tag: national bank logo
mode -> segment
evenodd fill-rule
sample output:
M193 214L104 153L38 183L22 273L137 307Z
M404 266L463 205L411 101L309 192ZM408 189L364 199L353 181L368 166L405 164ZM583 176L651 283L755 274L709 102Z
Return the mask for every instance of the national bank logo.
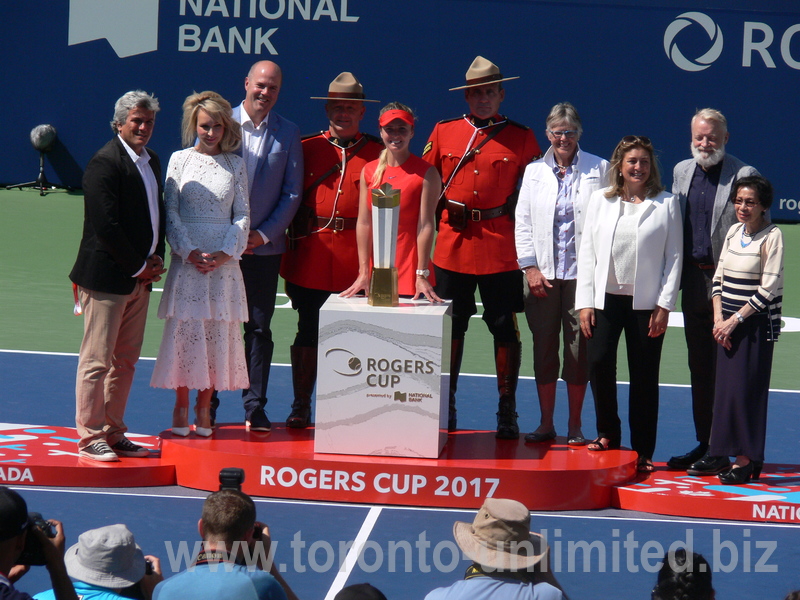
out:
M68 45L74 45L105 38L120 59L158 50L158 30L159 0L70 0Z
M664 36L664 49L667 55L677 67L683 70L693 72L705 70L720 57L723 49L723 35L719 26L706 14L698 12L687 12L680 15L666 28ZM693 59L687 58L678 46L676 38L681 31L693 25L701 27L707 35L709 48L705 53Z

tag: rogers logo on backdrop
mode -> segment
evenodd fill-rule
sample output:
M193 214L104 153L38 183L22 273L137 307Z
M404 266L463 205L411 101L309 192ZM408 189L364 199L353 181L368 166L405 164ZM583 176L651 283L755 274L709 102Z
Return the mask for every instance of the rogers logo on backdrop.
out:
M696 72L705 70L721 56L724 44L722 30L708 15L698 12L687 12L678 16L665 30L663 42L666 55L677 67L685 71ZM747 68L758 66L773 69L777 68L773 55L779 54L784 64L792 69L800 70L800 56L796 57L792 53L794 43L794 50L797 55L797 44L794 40L795 36L800 33L800 22L788 25L779 38L772 26L766 22L752 21L742 22L741 66ZM708 37L708 50L695 58L688 58L679 47L679 40L685 43L686 37L679 35L685 28L690 27L700 27Z
M723 35L719 26L706 14L698 12L687 12L680 15L666 28L664 36L664 49L667 55L677 67L683 70L693 72L705 70L720 57L723 49ZM675 39L681 31L692 24L700 25L708 35L710 47L708 51L696 58L690 60L681 52Z

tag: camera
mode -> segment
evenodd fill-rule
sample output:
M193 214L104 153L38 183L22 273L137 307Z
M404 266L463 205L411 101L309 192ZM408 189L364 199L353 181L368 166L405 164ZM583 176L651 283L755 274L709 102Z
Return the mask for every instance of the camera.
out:
M245 479L245 473L243 469L239 468L223 468L219 474L220 490L230 489L238 491L242 491L242 484Z
M36 566L46 565L46 561L43 548L38 538L33 534L32 530L37 529L41 531L49 538L54 538L56 535L56 531L53 525L48 521L44 519L40 513L32 512L28 512L28 519L27 528L28 533L23 551L17 560L17 564Z

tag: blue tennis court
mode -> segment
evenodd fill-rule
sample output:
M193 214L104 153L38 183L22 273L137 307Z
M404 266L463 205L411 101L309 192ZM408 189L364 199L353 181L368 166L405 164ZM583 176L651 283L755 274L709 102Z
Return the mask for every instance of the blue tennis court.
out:
M551 546L551 567L571 598L617 598L623 600L648 597L661 556L673 544L687 544L706 556L712 565L718 597L781 597L800 586L796 567L800 562L796 525L703 521L608 509L599 511L532 514L532 528L545 534ZM257 499L259 519L270 524L273 538L277 542L275 559L300 598L330 598L345 585L367 581L381 589L391 600L422 598L430 590L461 578L469 562L460 558L451 533L454 520L472 521L474 511L410 508ZM31 509L64 521L70 545L83 530L119 522L127 524L146 553L158 555L166 574L183 569L198 538L196 526L205 492L171 486L158 488L92 489L19 487ZM0 351L4 422L71 426L73 422L75 355ZM140 361L126 417L131 432L155 434L169 425L172 393L148 388L152 360ZM655 459L662 462L691 439L688 388L677 386L663 386L659 438ZM796 392L773 392L771 399L767 462L794 463L799 452L795 414ZM482 376L462 377L459 415L465 427L485 427L494 412L494 378ZM286 365L275 365L270 386L270 417L280 423L288 412L291 373ZM535 427L535 385L531 379L520 381L521 427L528 431ZM45 570L37 566L20 583L20 589L36 592L50 586ZM220 421L239 421L241 410L237 393L223 394ZM589 400L584 411L585 432L593 432L594 413ZM565 398L559 397L558 411L564 410ZM567 415L557 412L557 422L565 422Z

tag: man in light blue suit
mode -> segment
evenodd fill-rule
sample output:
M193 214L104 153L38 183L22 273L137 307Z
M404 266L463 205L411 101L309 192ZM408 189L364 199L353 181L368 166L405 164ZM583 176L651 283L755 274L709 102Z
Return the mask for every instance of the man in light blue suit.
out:
M286 231L302 199L303 159L299 128L272 110L278 98L282 81L282 72L278 65L270 61L259 61L252 66L245 80L246 97L239 107L233 108L233 118L242 125L242 143L239 152L245 161L248 173L251 230L249 234L247 249L240 264L245 284L250 320L244 324L244 337L250 387L242 391L246 424L251 431L270 431L271 425L265 411L267 388L274 345L270 325L275 306L281 257L286 248Z

